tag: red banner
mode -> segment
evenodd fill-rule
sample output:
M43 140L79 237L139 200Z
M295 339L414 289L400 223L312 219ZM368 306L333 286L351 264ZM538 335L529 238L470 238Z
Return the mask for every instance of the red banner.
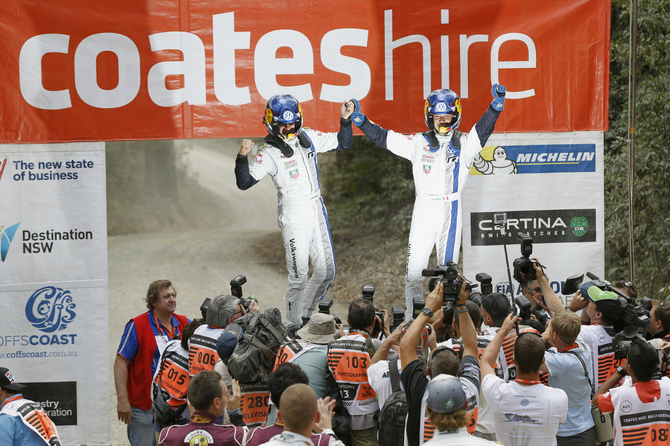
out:
M3 44L0 53L1 143L239 137L265 135L261 121L266 100L275 93L291 93L302 102L306 125L324 131L337 129L341 103L352 97L361 100L362 111L379 124L404 133L424 130L424 98L433 89L450 88L461 96L464 112L461 130L468 131L490 103L492 83L505 84L508 92L505 109L495 130L513 132L607 130L610 8L609 0L542 2L530 0L481 0L474 2L449 2L366 0L268 2L263 0L230 1L122 0L101 2L86 0L4 0L0 5Z

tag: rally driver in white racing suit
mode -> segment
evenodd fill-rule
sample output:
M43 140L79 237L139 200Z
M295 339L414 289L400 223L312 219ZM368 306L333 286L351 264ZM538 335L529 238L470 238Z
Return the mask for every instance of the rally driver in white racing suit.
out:
M350 116L354 109L354 102L343 103L341 110L340 131L336 133L324 133L302 127L303 115L298 100L289 94L272 96L267 102L263 121L269 133L264 139L265 143L249 167L246 155L253 146L253 141L244 139L236 161L235 172L238 189L249 189L267 174L271 175L278 192L278 224L282 230L288 273L288 281L286 293L288 328L295 331L307 321L319 302L325 295L336 274L336 266L327 215L320 191L316 153L348 149L353 142ZM312 262L313 272L308 281L308 261Z
M460 195L466 181L475 156L481 150L492 133L498 117L504 106L505 87L495 83L492 88L494 99L488 109L467 135L456 130L461 122L461 100L453 91L446 89L435 90L428 97L425 104L425 118L429 131L412 135L405 135L386 130L370 121L362 114L358 103L351 119L371 140L381 147L412 162L416 196L409 238L406 273L406 319L411 317L414 297L423 295L423 285L422 270L426 268L433 248L436 244L438 265L445 265L450 261L458 262L462 225L462 209Z

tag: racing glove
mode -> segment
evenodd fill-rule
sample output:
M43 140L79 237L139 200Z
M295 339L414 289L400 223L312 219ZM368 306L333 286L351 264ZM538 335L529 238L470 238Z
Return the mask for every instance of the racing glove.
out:
M491 92L494 98L491 104L494 109L495 110L500 112L504 109L504 105L506 92L506 87L495 83L492 87Z
M360 112L360 104L357 100L352 98L351 100L354 104L355 105L355 109L353 113L351 114L351 118L354 124L358 127L359 127L364 123L365 119L365 115L361 113Z

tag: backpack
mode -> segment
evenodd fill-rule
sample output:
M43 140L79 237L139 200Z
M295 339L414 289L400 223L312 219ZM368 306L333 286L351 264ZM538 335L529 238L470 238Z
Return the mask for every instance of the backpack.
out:
M379 418L378 435L378 442L380 446L402 446L404 440L405 422L408 411L408 404L405 391L400 389L399 372L397 366L397 361L393 360L389 362L389 369L392 388L392 393L385 403L380 412Z
M175 424L187 407L187 402L175 408L169 405L165 400L161 390L162 386L162 379L159 378L158 384L154 383L152 385L152 392L153 400L151 409L155 422L159 429L161 429ZM166 352L169 350L166 348L162 353L159 364L159 371L166 354Z
M242 333L232 354L228 359L227 367L232 377L245 384L253 383L261 380L264 374L272 371L277 353L281 345L288 340L288 330L281 321L281 311L276 308L266 309L264 314L248 313L233 322L241 327Z

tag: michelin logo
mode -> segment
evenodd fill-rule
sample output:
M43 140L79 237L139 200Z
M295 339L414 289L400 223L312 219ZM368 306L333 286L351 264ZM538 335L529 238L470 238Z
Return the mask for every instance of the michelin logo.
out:
M485 147L476 155L470 175L497 175L543 173L576 172L595 172L595 144L557 144L555 145L526 145Z

